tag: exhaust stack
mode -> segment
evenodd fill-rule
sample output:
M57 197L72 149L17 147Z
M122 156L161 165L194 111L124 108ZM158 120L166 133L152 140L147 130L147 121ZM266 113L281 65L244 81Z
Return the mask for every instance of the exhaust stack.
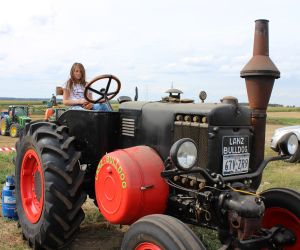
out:
M252 146L252 151L255 155L252 155L253 165L256 170L264 158L266 119L266 111L272 91L274 80L280 77L280 72L272 61L269 56L269 47L268 20L260 19L255 21L255 30L254 39L253 56L250 60L244 67L240 73L240 76L245 79L248 97L249 105L252 110L252 124L254 128L254 136Z

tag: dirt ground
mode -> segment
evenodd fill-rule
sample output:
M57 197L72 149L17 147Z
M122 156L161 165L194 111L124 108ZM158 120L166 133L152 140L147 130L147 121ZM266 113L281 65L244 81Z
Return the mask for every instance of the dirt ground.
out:
M300 118L300 112L268 112L268 117L281 118Z
M121 243L125 232L128 228L126 225L121 228L117 225L112 225L105 221L105 219L99 216L100 220L99 222L87 223L85 222L81 225L79 234L78 235L71 245L69 249L72 250L80 250L84 249L91 250L116 250L120 249ZM94 214L98 215L98 210L91 199L88 199L84 204L83 208L86 214Z
M0 147L15 147L15 144L18 139L19 138L12 138L9 136L4 136L0 135Z

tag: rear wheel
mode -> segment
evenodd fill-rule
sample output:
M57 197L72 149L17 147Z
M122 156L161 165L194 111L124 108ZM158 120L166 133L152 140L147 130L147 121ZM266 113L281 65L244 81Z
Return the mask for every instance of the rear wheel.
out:
M154 214L156 215L149 215L142 218L133 224L129 229L125 235L123 239L121 249L124 250L178 250L195 249L199 250L205 248L201 241L187 225L175 218L170 216L164 215Z
M293 250L300 249L300 194L293 190L281 188L274 188L266 191L261 194L264 198L264 203L266 208L262 223L264 228L271 228L275 226L280 225L289 230L293 233L296 239L295 243L291 245L287 245L282 249L286 249Z
M86 194L82 191L81 187L85 173L81 171L78 163L81 153L75 150L74 143L74 137L70 137L67 132L67 127L44 122L37 122L30 124L16 145L17 154L15 159L16 171L16 188L17 210L24 238L28 241L30 246L41 249L59 249L69 244L75 236L84 217L81 207L86 198Z
M9 123L8 119L4 118L2 118L1 121L1 135L8 135L9 127Z
M20 130L20 125L16 123L13 123L10 127L10 128L9 132L11 137L15 138L19 136Z

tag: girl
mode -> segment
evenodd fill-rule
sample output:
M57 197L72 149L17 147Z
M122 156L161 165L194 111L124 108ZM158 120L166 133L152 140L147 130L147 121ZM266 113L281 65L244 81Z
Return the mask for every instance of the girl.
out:
M109 111L109 109L106 104L99 104L101 103L93 104L88 102L84 97L84 91L86 83L86 78L84 66L80 63L74 63L71 68L70 73L70 79L64 84L63 89L63 104L67 106L70 106L70 109L88 109L105 111ZM91 93L88 94L91 96Z

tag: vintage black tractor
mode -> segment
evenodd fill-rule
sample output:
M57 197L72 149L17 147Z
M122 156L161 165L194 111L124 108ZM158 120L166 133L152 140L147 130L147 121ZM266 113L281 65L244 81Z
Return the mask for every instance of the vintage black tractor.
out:
M17 209L24 238L35 248L55 249L64 248L74 239L84 217L84 213L81 207L88 195L94 200L103 216L113 224L131 225L124 237L121 248L125 250L166 249L174 250L191 249L204 249L204 246L187 224L216 229L224 249L300 249L300 194L293 190L282 188L270 189L261 193L256 193L264 169L270 161L281 160L291 157L299 146L292 137L288 137L280 142L280 155L264 160L266 110L275 78L280 78L280 73L268 56L268 20L257 20L255 30L254 56L241 72L241 77L246 78L250 109L239 104L236 98L230 97L223 98L221 103L216 104L196 103L184 103L179 100L174 101L166 100L155 102L130 101L130 98L120 98L119 111L108 112L69 110L63 113L56 122L39 121L28 124L16 146L17 152L15 160ZM85 92L86 99L92 102L106 102L119 92L121 84L118 79L110 74L94 78L87 86ZM106 88L95 88L96 81L108 78ZM94 100L88 98L87 91L92 91ZM111 90L115 84L115 90Z
M19 136L20 132L25 126L27 124L31 122L31 118L29 116L29 110L28 106L15 105L11 105L10 107L9 105L8 111L3 113L3 115L1 115L1 126L0 124L1 131L1 135L9 135L14 138Z

